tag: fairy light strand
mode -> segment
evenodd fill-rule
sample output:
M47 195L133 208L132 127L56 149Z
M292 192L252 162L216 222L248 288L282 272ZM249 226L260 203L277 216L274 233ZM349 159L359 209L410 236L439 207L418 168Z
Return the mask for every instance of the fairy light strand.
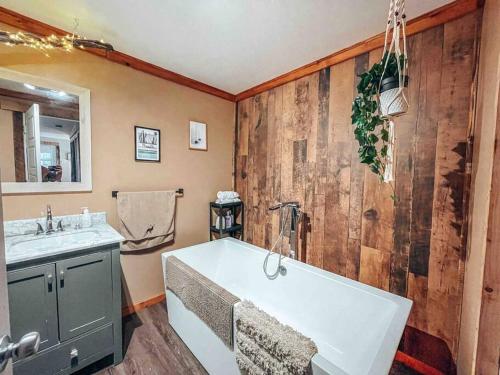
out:
M75 34L69 34L62 36L54 35L54 34L44 37L43 37L20 31L16 32L0 31L0 42L1 42L8 46L23 46L37 50L48 56L50 51L57 49L67 52L72 52L76 47L81 49L90 48L104 49L110 51L114 50L112 45L101 40L89 40L84 37L83 38Z

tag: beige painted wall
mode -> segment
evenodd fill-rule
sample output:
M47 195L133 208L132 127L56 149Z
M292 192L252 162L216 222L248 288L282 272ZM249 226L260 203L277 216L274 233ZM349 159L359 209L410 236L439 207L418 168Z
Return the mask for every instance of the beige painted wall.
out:
M486 242L490 196L492 169L498 101L498 92L500 80L500 28L498 24L500 17L500 0L488 0L485 4L483 18L480 62L479 69L478 101L475 134L473 170L472 202L471 221L468 249L468 258L466 263L460 337L459 355L457 366L459 374L468 375L474 374L478 335Z
M116 202L111 196L111 190L132 191L185 188L185 196L177 199L176 242L168 250L203 242L208 240L208 202L214 198L217 191L232 188L232 154L235 104L231 102L160 79L80 51L69 54L53 52L50 57L20 48L12 48L1 46L0 51L0 66L73 84L91 89L93 189L91 193L8 196L3 196L4 220L37 217L49 202L56 215L78 213L81 206L87 206L93 211L107 211L110 224L117 227ZM152 252L122 255L125 294L129 296L128 304L144 301L163 292L160 255L166 248ZM161 164L134 162L134 124L161 129ZM208 152L188 150L188 133L189 119L208 123ZM0 29L8 28L0 23Z
M4 110L0 110L0 168L2 172L1 175L2 181L15 181L14 147L13 136L13 115L12 111Z

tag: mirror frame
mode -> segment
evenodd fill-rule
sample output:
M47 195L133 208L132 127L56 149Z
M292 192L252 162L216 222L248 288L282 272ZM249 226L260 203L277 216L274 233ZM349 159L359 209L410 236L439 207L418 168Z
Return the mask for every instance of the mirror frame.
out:
M27 83L37 86L63 91L75 95L79 97L80 145L80 154L83 156L80 161L81 175L81 182L59 182L55 183L43 182L1 182L2 195L16 194L37 193L85 192L92 192L92 171L91 138L91 121L90 98L90 90L67 83L19 72L4 68L0 68L0 78L23 83Z

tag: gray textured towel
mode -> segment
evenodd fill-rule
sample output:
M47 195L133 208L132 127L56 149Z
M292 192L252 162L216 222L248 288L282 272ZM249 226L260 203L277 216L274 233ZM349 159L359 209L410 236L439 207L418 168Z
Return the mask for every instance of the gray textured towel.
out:
M142 250L163 244L173 240L175 231L175 215L176 195L175 191L153 191L151 192L119 192L117 196L117 211L119 219L119 231L125 239L121 246L121 251L127 251Z
M315 342L288 326L281 324L278 320L259 309L251 301L244 301L234 307L236 326L236 360L241 372L248 375L277 374L312 374L311 359L318 351Z
M231 349L233 349L233 305L241 300L207 278L174 256L170 256L167 260L166 267L166 277L165 281L168 289L170 290L184 303L185 307L193 312L208 325L219 338Z

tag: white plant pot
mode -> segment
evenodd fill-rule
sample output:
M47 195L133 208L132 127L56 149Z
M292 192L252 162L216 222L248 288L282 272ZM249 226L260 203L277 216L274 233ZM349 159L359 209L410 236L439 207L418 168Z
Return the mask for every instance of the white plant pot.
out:
M381 111L383 116L391 116L393 117L401 115L407 112L408 108L408 105L406 101L403 97L403 92L407 90L404 88L402 92L399 92L399 88L395 88L385 91L380 94L380 103Z
M408 111L408 104L405 98L407 95L407 84L408 80L406 76L405 82L405 86L402 91L400 91L399 82L391 78L383 80L380 95L380 108L383 116L388 116L395 117L403 114Z

